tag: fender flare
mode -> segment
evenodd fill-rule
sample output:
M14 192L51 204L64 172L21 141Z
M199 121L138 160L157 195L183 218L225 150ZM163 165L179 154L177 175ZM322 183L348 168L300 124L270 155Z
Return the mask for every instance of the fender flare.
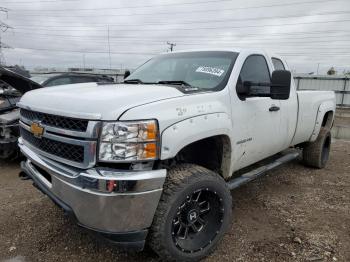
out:
M160 159L163 160L172 158L176 156L181 149L194 142L207 138L220 135L225 135L229 138L231 137L230 133L232 129L232 125L230 117L225 113L210 113L189 118L176 123L164 129L161 135L161 154ZM230 145L232 150L232 142Z
M334 110L335 112L334 103L331 101L324 101L319 107L317 113L315 124L312 134L309 140L312 142L316 140L318 136L321 129L323 119L326 113L330 111L333 112L333 117L332 121L333 123L334 115Z

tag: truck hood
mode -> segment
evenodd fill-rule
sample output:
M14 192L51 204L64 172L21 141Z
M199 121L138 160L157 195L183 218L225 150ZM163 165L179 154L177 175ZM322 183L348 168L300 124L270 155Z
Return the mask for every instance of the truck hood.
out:
M41 85L33 81L28 78L9 70L2 67L0 67L0 80L11 86L22 94L32 90L37 89L42 87Z
M116 120L127 110L134 107L162 100L183 96L182 92L173 87L162 85L120 84L109 84L84 83L80 84L64 85L40 89L27 93L23 96L18 104L20 107L52 114L59 114L63 116L74 117L94 120Z

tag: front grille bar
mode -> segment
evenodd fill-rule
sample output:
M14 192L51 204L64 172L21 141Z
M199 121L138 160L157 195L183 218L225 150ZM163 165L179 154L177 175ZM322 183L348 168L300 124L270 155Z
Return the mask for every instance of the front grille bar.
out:
M45 131L42 138L37 138L30 132L30 128L27 124L20 120L21 135L25 145L32 149L34 151L49 158L65 164L66 164L80 168L89 168L94 166L96 162L96 153L97 141L85 140L80 140L67 137L61 136L48 132L48 127ZM69 152L72 149L72 154L70 157Z
M51 133L55 133L59 135L63 135L68 136L82 138L97 139L99 134L101 124L100 121L88 121L88 124L85 132L64 129L48 125L44 123L39 120L33 120L26 118L25 114L21 114L23 109L21 109L20 120L24 123L29 126L34 122L40 122L41 126L43 126L47 131Z
M81 119L77 119L73 118L54 115L35 111L33 111L22 108L20 111L21 116L31 121L39 121L43 124L45 125L63 129L76 131L81 132L86 132L88 125L89 120Z
M21 137L33 146L45 152L71 161L80 163L84 162L84 147L80 145L69 144L62 142L46 138L47 137L37 138L31 133L25 129L21 127Z

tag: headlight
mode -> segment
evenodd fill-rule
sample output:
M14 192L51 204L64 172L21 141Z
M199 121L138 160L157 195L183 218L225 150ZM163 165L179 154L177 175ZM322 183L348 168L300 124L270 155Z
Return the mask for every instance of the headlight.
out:
M155 120L147 120L149 121L121 122L107 122L103 123L100 141L99 156L99 161L112 161L119 162L143 160L155 160L158 156L158 143L159 135L157 121Z

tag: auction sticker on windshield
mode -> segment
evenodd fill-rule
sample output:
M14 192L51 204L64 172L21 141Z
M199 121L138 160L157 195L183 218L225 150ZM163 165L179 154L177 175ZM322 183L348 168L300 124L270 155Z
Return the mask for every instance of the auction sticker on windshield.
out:
M202 66L196 69L196 72L198 72L214 75L220 77L225 71L222 69L212 67L208 67Z

